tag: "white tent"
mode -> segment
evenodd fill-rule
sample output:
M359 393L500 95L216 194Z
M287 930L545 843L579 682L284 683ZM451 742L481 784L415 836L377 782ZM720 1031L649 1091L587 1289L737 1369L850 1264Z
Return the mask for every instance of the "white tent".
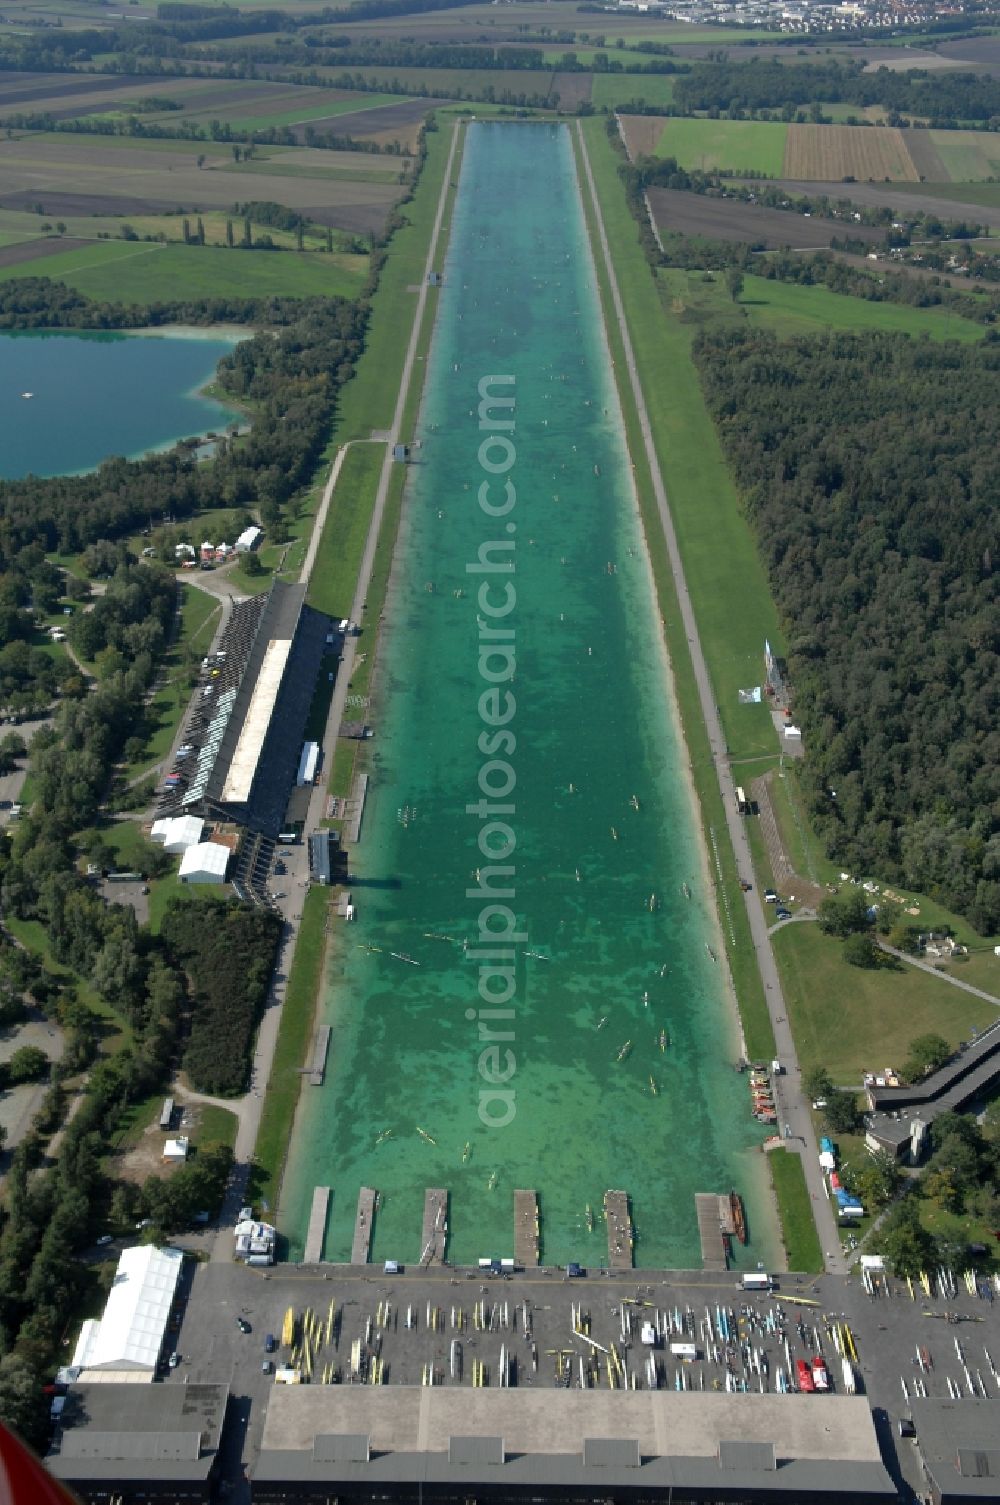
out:
M151 830L151 839L155 842L161 844L168 853L183 853L188 847L198 844L201 840L204 824L203 819L190 815L174 817L165 817L154 821Z
M234 546L236 551L241 553L254 550L263 535L260 526L249 526L237 538Z
M179 877L182 882L219 883L224 882L230 851L227 846L209 841L201 842L187 848L182 857L179 869Z
M72 1363L82 1369L82 1379L117 1381L124 1379L152 1380L163 1345L184 1257L182 1251L145 1245L123 1249L102 1318L84 1322Z

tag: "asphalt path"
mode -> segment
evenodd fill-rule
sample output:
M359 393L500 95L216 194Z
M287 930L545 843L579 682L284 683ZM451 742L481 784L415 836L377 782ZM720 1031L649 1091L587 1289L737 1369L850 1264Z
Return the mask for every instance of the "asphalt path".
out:
M701 711L709 736L729 833L739 870L748 873L754 871L743 817L739 815L721 722L686 583L668 498L659 464L583 132L577 122L577 136L628 373L694 671ZM800 1154L828 1272L844 1274L848 1268L818 1159L818 1149L809 1107L800 1088L800 1071L764 912L756 888L742 893L776 1043L776 1057L784 1071L775 1080L779 1125L788 1149Z

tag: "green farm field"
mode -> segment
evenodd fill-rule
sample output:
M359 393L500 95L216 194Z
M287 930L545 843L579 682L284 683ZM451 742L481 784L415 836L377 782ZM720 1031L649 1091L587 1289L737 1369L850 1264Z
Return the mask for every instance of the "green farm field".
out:
M952 183L980 182L1000 175L1000 138L995 133L980 131L943 131L931 130L929 134L932 142L947 171Z
M724 168L738 172L761 173L771 177L782 177L788 128L784 123L673 118L666 122L656 150L658 156L675 158L681 167L708 171Z
M647 105L666 106L672 103L675 78L666 75L603 74L593 74L591 93L591 99L596 109L620 107L643 100Z
M137 302L230 296L265 297L272 295L305 296L317 295L357 297L367 275L367 257L290 251L242 251L210 246L160 245L111 240L94 242L91 246L46 258L38 267L39 274L64 282L98 301ZM0 268L0 281L32 275L31 262Z

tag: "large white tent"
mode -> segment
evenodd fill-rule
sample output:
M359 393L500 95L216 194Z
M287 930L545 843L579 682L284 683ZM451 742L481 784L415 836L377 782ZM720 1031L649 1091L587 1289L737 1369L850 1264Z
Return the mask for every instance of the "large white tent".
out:
M84 1323L72 1362L81 1369L81 1380L113 1382L150 1381L154 1378L183 1264L183 1252L176 1249L160 1249L149 1244L123 1249L102 1318Z
M211 883L224 883L227 865L231 854L228 847L219 843L201 842L186 849L182 857L179 869L179 877L182 882Z
M174 817L165 817L154 821L151 830L151 838L153 842L162 844L167 853L183 853L188 847L200 843L205 822L200 818L190 815Z

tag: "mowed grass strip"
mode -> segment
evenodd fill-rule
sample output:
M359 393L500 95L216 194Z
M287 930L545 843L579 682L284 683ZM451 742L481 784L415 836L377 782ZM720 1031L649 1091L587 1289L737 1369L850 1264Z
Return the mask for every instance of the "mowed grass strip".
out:
M866 971L845 963L840 942L823 934L814 922L788 923L773 933L772 944L781 969L783 990L802 1071L825 1065L838 1085L860 1086L864 1072L902 1066L914 1037L930 1032L942 1035L953 1047L969 1037L972 1027L981 1030L997 1019L999 1009L933 975L901 963L901 970Z
M592 78L591 99L596 109L614 108L620 105L643 101L648 105L665 106L672 103L674 79L666 75L639 75L597 73Z
M900 129L841 125L789 124L783 166L776 175L793 179L833 182L850 177L858 181L892 181L919 182L920 176L907 147L905 133Z
M271 1070L269 1075L254 1154L256 1195L266 1201L272 1212L275 1208L302 1082L301 1070L311 1037L324 971L326 948L326 911L330 898L329 889L313 887L307 895L294 952Z
M773 1188L778 1206L788 1267L791 1272L818 1273L824 1269L823 1252L820 1246L812 1211L810 1196L799 1156L782 1148L769 1152L768 1158Z
M427 156L413 200L400 207L407 224L394 234L372 306L364 353L354 376L342 392L335 432L338 442L369 437L373 429L387 430L392 422L409 332L415 312L417 292L422 279L450 144L450 128L427 133Z
M353 443L347 452L331 499L331 503L309 584L308 604L338 619L351 614L359 568L367 537L379 480L386 452L384 443Z
M718 169L782 177L789 126L780 122L735 121L694 118L671 118L665 123L656 154L661 157L674 157L684 169L712 171Z
M363 287L368 265L367 256L289 251L250 251L207 246L166 245L121 241L97 241L86 248L44 258L42 275L62 282L99 301L140 303L197 297L341 296L353 300ZM0 269L0 281L30 274L31 262Z

